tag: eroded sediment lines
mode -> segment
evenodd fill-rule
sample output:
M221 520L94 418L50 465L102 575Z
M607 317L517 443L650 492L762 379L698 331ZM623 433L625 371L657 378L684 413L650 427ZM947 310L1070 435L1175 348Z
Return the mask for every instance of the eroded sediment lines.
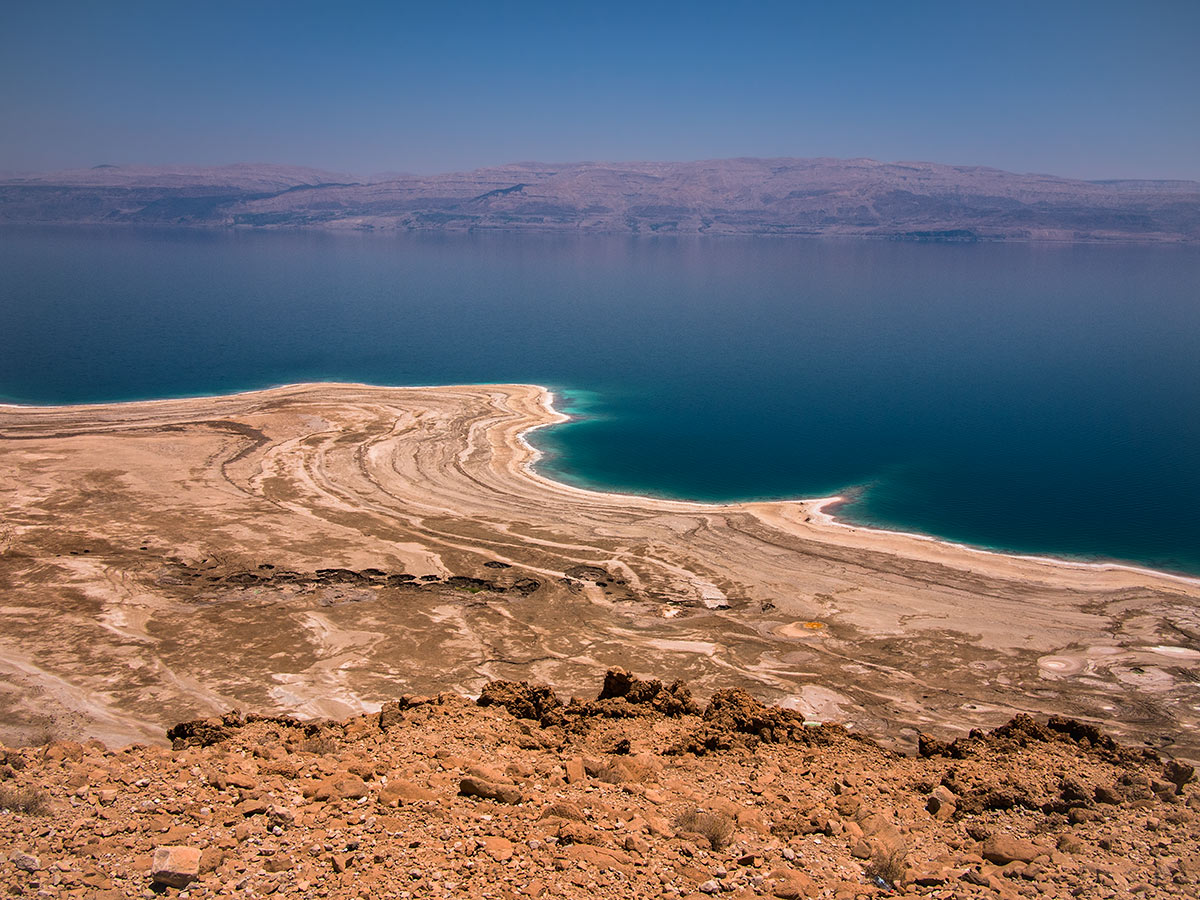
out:
M596 669L615 664L660 677L688 679L699 691L738 684L820 720L833 719L903 742L920 730L995 724L1018 710L1099 718L1132 737L1196 748L1200 588L1195 581L1119 567L1090 567L977 552L936 541L838 526L814 503L698 504L586 491L554 482L529 469L535 453L522 437L530 428L560 420L540 387L517 385L398 389L345 385L300 385L228 397L88 407L0 409L0 636L2 739L21 738L42 727L121 740L155 736L169 723L230 706L340 717L402 693L449 689L469 692L489 677L541 678L567 693Z

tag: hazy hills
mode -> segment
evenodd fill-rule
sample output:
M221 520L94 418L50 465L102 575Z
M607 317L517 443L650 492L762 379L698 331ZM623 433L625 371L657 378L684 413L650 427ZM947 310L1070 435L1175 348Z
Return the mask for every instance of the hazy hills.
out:
M1083 181L1044 175L1016 174L990 168L919 163L883 163L865 159L734 159L683 163L526 163L435 176L389 175L366 179L302 168L262 165L212 167L112 167L0 179L0 224L128 224L217 227L412 230L520 230L658 233L856 235L918 240L1135 240L1175 242L1200 240L1200 182L1131 180Z

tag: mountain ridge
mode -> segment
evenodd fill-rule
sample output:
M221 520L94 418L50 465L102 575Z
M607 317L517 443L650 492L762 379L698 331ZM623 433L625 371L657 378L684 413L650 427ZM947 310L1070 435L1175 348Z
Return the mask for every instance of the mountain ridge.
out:
M0 180L0 225L67 224L143 225L273 229L292 228L375 231L467 231L498 230L662 234L841 235L909 240L1200 241L1200 181L1121 179L1087 181L1043 174L1020 174L987 167L858 159L742 158L688 162L524 162L444 174L360 177L306 168L260 164L211 167L108 166Z

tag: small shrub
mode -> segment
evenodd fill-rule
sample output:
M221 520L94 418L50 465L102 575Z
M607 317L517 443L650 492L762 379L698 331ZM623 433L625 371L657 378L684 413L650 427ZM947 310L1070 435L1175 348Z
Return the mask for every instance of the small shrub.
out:
M864 869L865 875L870 879L880 879L890 888L895 888L903 882L907 871L907 853L901 849L891 850L880 850L875 853Z
M32 786L18 787L3 784L0 788L0 810L8 811L37 816L48 815L51 809L51 802L49 794L43 790Z
M675 821L675 828L680 831L697 833L706 838L713 850L720 850L728 844L734 831L734 823L729 817L721 813L704 811L697 808L691 808L680 814Z
M615 784L643 782L652 770L644 762L634 757L617 755L604 761L595 773L595 777L600 780Z

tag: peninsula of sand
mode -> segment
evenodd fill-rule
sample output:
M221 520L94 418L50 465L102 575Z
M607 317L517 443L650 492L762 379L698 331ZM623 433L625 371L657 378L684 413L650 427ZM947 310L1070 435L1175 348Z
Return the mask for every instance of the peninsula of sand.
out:
M565 692L611 666L690 683L698 695L738 686L820 722L838 722L904 749L922 732L953 737L969 727L994 727L1020 712L1066 715L1100 724L1122 739L1194 758L1200 753L1200 581L1143 570L1010 556L836 523L816 501L702 504L582 490L539 476L527 432L562 420L545 389L528 385L409 388L311 383L225 397L75 407L0 407L0 739L17 744L42 736L163 742L167 726L233 709L333 718L373 711L401 694L478 691L489 679L540 680Z

